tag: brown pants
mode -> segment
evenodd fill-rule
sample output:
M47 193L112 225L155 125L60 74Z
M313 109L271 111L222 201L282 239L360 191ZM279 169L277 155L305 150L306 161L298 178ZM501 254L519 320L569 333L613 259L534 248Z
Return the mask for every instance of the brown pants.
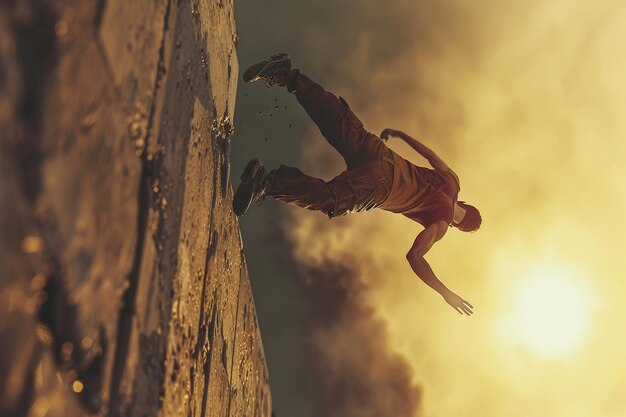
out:
M386 146L381 139L365 130L362 123L354 114L344 100L327 91L307 77L294 70L293 78L287 87L290 92L294 93L298 101L317 125L325 138L344 158L347 169L329 182L306 175L299 169L282 165L276 170L270 171L270 188L268 194L277 199L301 207L326 213L330 218L358 211L370 210L382 204L389 193L393 175L393 168L390 150Z

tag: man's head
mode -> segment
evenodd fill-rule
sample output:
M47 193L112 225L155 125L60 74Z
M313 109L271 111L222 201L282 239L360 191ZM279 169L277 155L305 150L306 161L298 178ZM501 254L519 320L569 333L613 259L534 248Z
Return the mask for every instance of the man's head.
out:
M463 231L468 232L472 232L477 230L481 227L482 219L480 213L474 206L467 204L463 201L457 201L457 204L465 210L465 215L459 223L453 223L453 226Z

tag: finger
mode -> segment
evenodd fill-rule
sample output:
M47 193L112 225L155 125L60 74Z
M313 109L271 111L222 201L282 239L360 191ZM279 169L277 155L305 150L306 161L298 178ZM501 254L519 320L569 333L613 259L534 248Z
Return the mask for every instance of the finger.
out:
M459 314L463 315L463 309L462 311L461 307L457 306L454 306L454 308Z
M468 301L464 300L463 299L463 303L470 307L470 308L474 308Z
M467 315L470 316L474 313L473 312L470 308L464 306L464 310Z

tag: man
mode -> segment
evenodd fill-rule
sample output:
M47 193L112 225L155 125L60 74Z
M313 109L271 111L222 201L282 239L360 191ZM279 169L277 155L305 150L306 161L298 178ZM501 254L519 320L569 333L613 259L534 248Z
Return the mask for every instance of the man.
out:
M283 86L293 93L327 140L344 158L348 169L328 182L306 175L297 168L282 166L268 173L257 159L251 160L246 167L233 201L234 212L239 216L243 215L254 201L260 204L267 195L287 203L312 210L322 211L331 218L355 212L378 208L402 214L425 227L418 235L406 256L414 272L460 314L472 315L472 305L448 289L435 275L424 257L433 245L445 235L449 226L465 231L475 231L480 227L481 218L477 208L456 199L460 189L458 176L429 148L402 132L386 128L379 137L367 131L342 98L338 98L296 70L292 70L289 55L278 54L247 69L243 76L245 82L263 80L267 86ZM433 169L416 166L389 149L384 142L391 136L401 138L426 159Z

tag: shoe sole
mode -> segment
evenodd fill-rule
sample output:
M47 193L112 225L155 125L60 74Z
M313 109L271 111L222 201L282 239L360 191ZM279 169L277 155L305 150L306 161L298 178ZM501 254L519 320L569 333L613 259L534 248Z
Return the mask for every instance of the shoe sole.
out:
M263 168L263 166L259 160L253 159L247 164L241 177L241 183L237 189L233 199L233 211L238 216L242 216L247 211L251 204L255 189L255 179L258 174Z
M260 62L251 66L244 72L243 76L243 80L248 83L256 81L260 79L262 74L272 65L276 63L285 64L285 69L291 69L290 58L287 53L283 53L272 56L269 60Z

